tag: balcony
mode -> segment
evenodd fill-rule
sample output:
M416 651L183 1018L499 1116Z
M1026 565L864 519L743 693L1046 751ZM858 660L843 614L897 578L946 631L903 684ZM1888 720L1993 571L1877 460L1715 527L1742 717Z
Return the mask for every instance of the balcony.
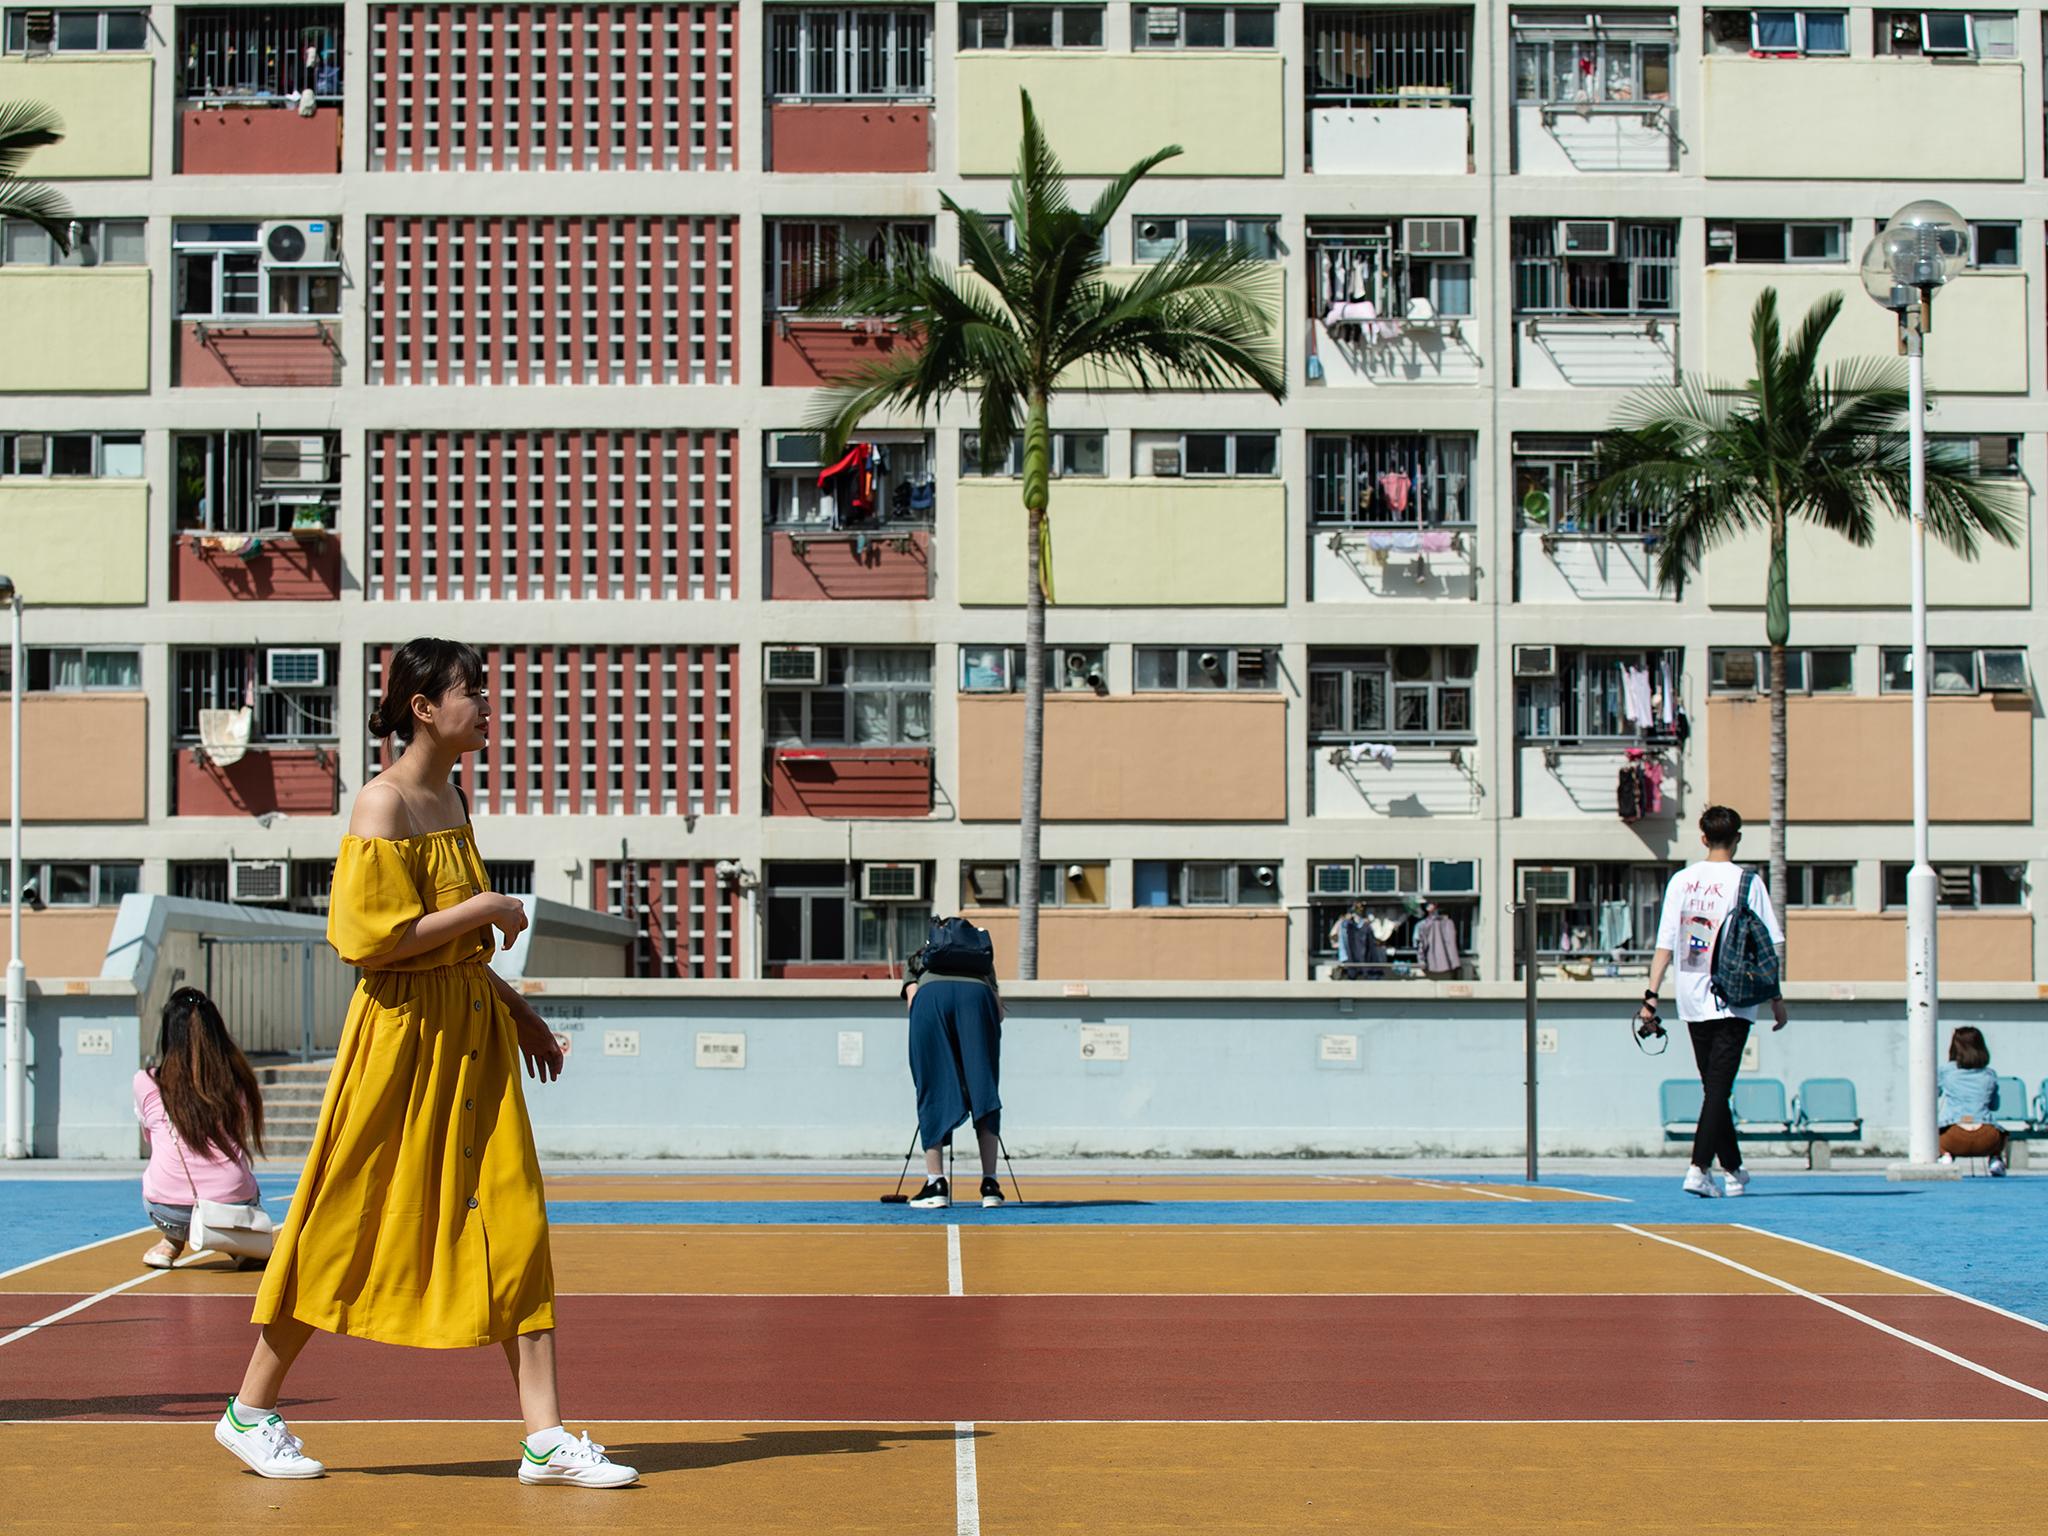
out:
M1040 911L1039 977L1048 980L1285 981L1289 939L1289 918L1285 911L1248 909L1178 910L1046 909ZM991 934L1001 974L1013 976L1017 949L1016 914L1000 909L976 909L972 920Z
M178 321L174 384L180 387L333 388L341 384L343 368L339 321L314 318L252 318Z
M177 16L178 44L172 56L180 71L178 172L193 175L335 175L340 170L344 54L344 8L337 4L275 9L259 6L183 6Z
M146 268L16 268L0 269L0 312L8 316L8 344L0 349L0 393L143 393L150 388L150 274Z
M1667 838L1688 819L1688 797L1682 757L1674 747L1591 742L1546 744L1524 741L1517 746L1518 816L1525 819L1591 820L1614 822L1620 818L1620 776L1634 762L1656 767L1661 785L1653 803L1641 805L1635 824L1644 825L1657 838Z
M340 171L342 116L339 106L321 106L309 117L282 103L252 105L230 100L200 105L184 103L179 114L178 172L187 175L333 175Z
M55 606L140 606L147 603L149 494L145 481L27 477L0 479L0 549L6 550L8 570L30 602ZM10 325L26 317L10 316Z
M196 744L176 747L172 769L173 814L182 817L252 817L272 813L311 816L333 816L338 809L339 755L333 746L251 746L232 766L215 763Z
M1675 316L1517 315L1514 326L1516 386L1524 389L1627 388L1677 382L1679 338Z
M16 57L0 60L0 100L32 100L54 108L66 127L63 141L32 152L23 173L36 180L147 178L152 175L153 57L145 53L110 53L26 60ZM4 306L11 317L20 311L11 301Z
M928 817L932 808L932 753L927 747L837 747L807 746L769 749L768 815L845 819L891 819Z
M1679 42L1674 13L1633 9L1623 12L1517 12L1512 20L1514 75L1509 124L1512 165L1516 174L1546 176L1669 173L1677 169L1680 138L1672 87L1672 61Z
M1186 152L1153 174L1164 177L1276 177L1284 174L1284 63L1279 55L1255 52L1214 54L1164 50L1124 54L1084 52L966 51L957 58L958 100L977 106L959 113L958 162L961 175L1008 177L1016 167L1019 90L1028 90L1067 172L1080 176L1115 175L1165 144L1180 144Z
M1345 745L1311 745L1313 816L1379 819L1412 819L1474 817L1480 813L1485 793L1478 776L1476 746L1411 746L1397 743L1390 759L1357 753Z
M1483 361L1467 332L1472 306L1473 221L1462 218L1412 217L1311 223L1307 240L1310 353L1316 368L1309 378L1331 388L1410 384L1478 385Z
M23 698L22 752L23 820L30 822L83 823L138 823L147 820L146 789L148 702L140 693L26 693ZM0 761L10 750L10 712L0 708ZM0 774L0 819L10 814L9 788Z
M1471 600L1476 590L1476 530L1470 527L1392 528L1351 526L1311 530L1310 575L1313 597L1318 603L1403 600Z
M341 578L340 541L325 527L299 531L259 534L182 532L176 536L171 571L171 598L176 601L197 602L269 601L333 601L338 598Z
M1903 823L1911 821L1911 699L1905 696L1825 697L1789 698L1787 729L1787 815L1793 823ZM1930 699L1929 708L1929 771L1931 819L1947 823L2027 823L2033 819L2033 701L2027 694ZM1747 820L1766 821L1769 808L1769 705L1765 696L1710 698L1707 708L1708 792L1712 800L1736 808Z
M777 102L769 106L770 170L786 174L924 174L931 165L931 110L930 106L871 102Z
M1276 606L1286 603L1287 538L1285 489L1278 481L1152 479L1086 482L1070 478L1057 481L1052 498L1052 575L1058 603L1065 607ZM1025 516L1015 481L966 481L959 485L958 601L967 606L1022 606L1025 588Z
M1654 535L1634 533L1610 533L1566 527L1555 529L1523 525L1515 533L1519 603L1557 603L1650 601L1660 597L1655 578L1657 551Z
M1318 6L1306 9L1309 168L1317 175L1467 175L1471 169L1471 9L1459 8L1405 11L1339 10Z
M1710 56L1701 61L1703 104L1699 144L1708 178L1962 182L2019 180L2025 175L2026 80L2019 63L1949 63L1917 58L1762 58ZM1897 133L1896 124L1910 118L1913 132Z
M1274 822L1286 819L1286 704L1281 696L1153 694L1106 698L1053 693L1046 698L1043 815L1048 822ZM960 741L959 813L963 821L1016 821L1019 811L1023 699L1016 695L963 695L958 702Z
M865 532L775 528L769 531L769 598L780 601L922 601L930 596L931 531L923 528L895 529L885 526Z
M1787 950L1802 979L1882 983L1906 980L1905 915L1901 912L1878 912L1795 910L1786 915ZM1975 913L1941 912L1937 919L1937 941L1943 982L2027 982L2035 980L2033 919L2028 912Z

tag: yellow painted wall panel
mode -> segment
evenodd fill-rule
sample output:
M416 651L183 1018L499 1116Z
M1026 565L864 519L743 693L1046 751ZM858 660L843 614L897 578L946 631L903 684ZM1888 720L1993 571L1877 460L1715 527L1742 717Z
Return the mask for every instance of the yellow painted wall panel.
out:
M141 605L147 602L148 528L148 486L139 480L71 482L39 479L0 479L0 548L7 551L7 573L15 579L25 602L40 606L94 606Z
M1710 56L1702 61L1703 101L1700 143L1708 178L1805 179L1893 181L2016 181L2024 175L2025 73L2018 63L1952 63L1903 58L1789 60Z
M63 121L63 141L32 152L23 166L26 176L40 180L146 178L151 175L153 59L139 54L76 58L8 59L0 62L0 100L40 102L52 108Z
M1053 148L1068 172L1089 175L1118 173L1159 148L1178 143L1185 152L1154 174L1173 176L1279 176L1284 174L1284 63L1278 54L1206 55L1162 50L1156 53L1009 52L963 53L959 58L959 167L965 175L1009 175L1015 167L1021 125L1019 90L1028 90Z
M1860 548L1831 533L1798 522L1787 532L1790 593L1794 608L1839 609L1905 607L1909 602L1910 550L1909 523L1904 519L1880 512L1872 545ZM1975 560L1967 560L1930 537L1928 545L1928 595L1932 606L1955 608L2025 608L2031 603L2031 533L2023 529L2021 544L2011 547L1982 543ZM1710 552L1705 561L1708 601L1714 608L1762 609L1766 588L1768 539L1755 534ZM2024 482L2009 482L2024 496Z
M1061 606L1278 606L1286 601L1286 509L1284 488L1277 482L1201 482L1167 479L1115 482L1068 480L1054 482L1051 500L1054 596ZM963 482L959 488L959 601L965 605L1021 606L1025 579L1025 519L1018 482L1012 479Z
M140 393L149 390L150 273L144 268L14 268L0 271L0 314L5 316L8 330L5 345L0 345L0 393Z

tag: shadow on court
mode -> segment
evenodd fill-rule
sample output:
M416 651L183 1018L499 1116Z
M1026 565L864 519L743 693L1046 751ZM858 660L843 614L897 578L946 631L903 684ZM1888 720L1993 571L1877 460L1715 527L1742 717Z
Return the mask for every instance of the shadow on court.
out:
M874 1454L918 1442L953 1442L956 1437L952 1429L889 1430L830 1427L816 1429L749 1432L736 1439L717 1441L664 1441L606 1445L606 1453L613 1461L633 1466L644 1476L693 1471L783 1458ZM509 1456L469 1461L338 1468L374 1476L503 1477ZM973 1435L977 1440L991 1432L978 1430Z

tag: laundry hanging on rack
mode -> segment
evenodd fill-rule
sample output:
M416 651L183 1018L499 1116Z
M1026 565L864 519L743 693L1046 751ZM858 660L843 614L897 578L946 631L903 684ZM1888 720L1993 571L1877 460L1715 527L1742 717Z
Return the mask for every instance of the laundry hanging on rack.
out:
M1378 762L1382 767L1391 770L1395 765L1397 750L1392 744L1369 742L1352 743L1348 749L1350 761L1357 763L1369 760Z
M1387 508L1398 516L1405 514L1414 482L1408 474L1400 470L1382 471L1378 478L1378 484L1382 499Z
M1598 948L1612 955L1626 949L1632 936L1632 918L1630 904L1625 900L1601 901L1597 914Z
M1675 679L1672 664L1668 656L1661 660L1661 722L1666 731L1674 726L1675 696Z
M881 456L871 443L854 443L840 460L820 471L817 483L819 488L830 500L833 527L839 528L851 522L873 521L878 505Z
M1621 676L1621 703L1624 719L1637 730L1648 731L1655 727L1655 718L1651 696L1650 674L1647 668L1616 663Z

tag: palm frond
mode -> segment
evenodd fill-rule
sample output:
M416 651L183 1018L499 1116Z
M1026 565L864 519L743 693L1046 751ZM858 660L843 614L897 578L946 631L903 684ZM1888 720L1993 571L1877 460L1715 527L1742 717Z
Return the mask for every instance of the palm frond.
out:
M60 142L64 135L63 121L54 109L42 102L23 100L0 103L0 181L10 180L19 175L27 158L34 149Z
M69 225L73 217L72 209L63 196L47 184L16 178L0 179L0 218L22 219L33 223L49 234L61 250L68 253L70 249Z

